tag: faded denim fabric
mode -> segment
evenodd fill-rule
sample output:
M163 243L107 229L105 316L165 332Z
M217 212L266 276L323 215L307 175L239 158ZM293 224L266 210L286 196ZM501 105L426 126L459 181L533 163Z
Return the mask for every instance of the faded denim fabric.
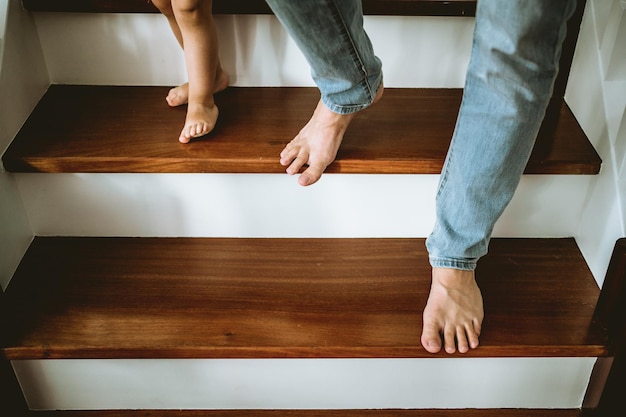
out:
M436 224L426 243L431 265L437 267L473 270L478 260L486 254L494 225L510 201L518 185L529 157L551 96L568 20L576 7L576 0L479 0L471 56L467 71L463 98L451 144L442 172L436 198ZM301 49L311 65L313 77L320 90L324 104L335 112L344 114L354 112L369 106L382 82L382 67L363 28L361 0L266 0Z

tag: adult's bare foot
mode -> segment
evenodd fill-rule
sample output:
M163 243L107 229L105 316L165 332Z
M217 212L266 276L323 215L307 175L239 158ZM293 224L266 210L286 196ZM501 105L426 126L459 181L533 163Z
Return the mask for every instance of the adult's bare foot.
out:
M185 123L178 140L182 143L188 143L193 138L203 136L211 132L215 126L219 113L217 106L215 104L211 105L199 104L189 104Z
M284 148L280 155L280 164L287 167L286 172L291 175L297 174L304 165L308 165L298 179L299 185L306 186L316 183L328 165L334 161L345 132L355 114L342 115L331 112L320 99L312 117L293 140Z
M484 316L482 295L475 279L474 272L455 269L441 268L433 268L431 288L428 300L423 313L423 327L421 342L425 349L431 353L437 353L441 350L442 346L447 353L454 353L457 349L461 354L478 347L482 322Z
M300 185L305 186L312 185L320 179L324 171L334 160L343 139L344 134L355 115L351 114L344 115L335 113L328 109L320 100L311 118L298 134L283 150L280 155L280 164L287 167L286 172L291 175L297 174L304 165L308 166L300 175L298 181ZM384 86L380 86L373 103L377 102L383 94Z
M169 106L174 107L180 106L188 103L189 91L188 82L181 85L173 88L169 90L166 100ZM222 70L218 70L215 81L213 92L214 94L224 90L228 87L230 82L228 74Z

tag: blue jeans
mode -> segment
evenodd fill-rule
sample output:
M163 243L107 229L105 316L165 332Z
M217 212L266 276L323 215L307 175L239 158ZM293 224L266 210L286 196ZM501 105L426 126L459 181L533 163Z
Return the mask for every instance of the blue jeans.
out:
M350 114L364 109L372 103L382 82L382 65L380 59L375 56L370 40L363 28L363 14L360 0L267 0L268 4L299 47L310 65L313 79L320 90L323 103L333 112L341 114Z
M527 163L552 92L567 21L575 9L576 0L479 0L471 56L467 72L463 98L452 140L441 175L436 200L436 224L426 243L431 266L473 271L478 260L486 254L494 225L512 198ZM327 106L338 113L350 113L369 106L382 79L381 66L363 29L360 0L310 0L304 1L266 0L301 49L311 65L314 79Z

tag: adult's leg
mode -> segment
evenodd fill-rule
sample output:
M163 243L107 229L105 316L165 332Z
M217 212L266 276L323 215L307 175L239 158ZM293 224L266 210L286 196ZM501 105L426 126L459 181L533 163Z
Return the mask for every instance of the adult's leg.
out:
M374 55L372 45L363 27L363 18L360 0L311 0L303 1L281 0L266 0L273 11L299 47L310 65L312 76L321 93L321 98L311 119L293 140L283 150L280 160L289 174L297 174L303 166L308 165L299 178L299 183L306 186L315 183L329 164L333 162L346 130L355 113L366 108L378 99L382 93L382 68L380 60Z
M482 298L473 273L478 259L487 253L488 243L495 223L513 196L529 157L551 95L567 21L575 7L575 0L480 0L478 4L472 52L467 74L463 98L455 131L440 180L436 203L437 220L432 233L426 241L433 272L431 292L424 312L423 345L429 352L438 352L443 345L447 352L464 351L477 347L483 317Z

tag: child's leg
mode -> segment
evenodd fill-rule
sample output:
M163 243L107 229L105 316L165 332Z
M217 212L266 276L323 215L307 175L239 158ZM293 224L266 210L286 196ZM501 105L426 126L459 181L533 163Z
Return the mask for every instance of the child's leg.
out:
M172 30L172 31L180 46L183 47L183 41L181 32L177 22L176 21L173 10L171 0L152 0L152 2L166 18Z
M174 14L171 0L152 0L153 3L167 19L172 31L180 46L184 49L183 37L179 26ZM170 90L166 99L166 100L170 106L177 106L185 104L188 102L188 82L181 85ZM227 73L223 71L221 64L218 57L217 62L217 66L213 92L216 93L223 90L228 87L229 82L229 78Z
M187 115L185 123L179 138L180 142L187 143L191 138L206 135L214 128L218 115L218 110L213 99L213 94L218 63L218 50L217 35L212 16L212 0L172 0L174 15L182 36L185 58L189 80L189 89Z
M169 106L174 107L186 104L188 103L189 87L187 82L169 90L166 100ZM228 87L230 81L228 75L222 68L218 58L218 66L216 72L216 77L214 83L214 88L213 92L216 93L222 91Z
M176 39L183 50L184 48L182 34L176 20L172 6L171 0L152 0L152 2L166 18ZM187 103L188 97L188 82L182 85L171 89L166 98L167 103L171 106L179 106Z

